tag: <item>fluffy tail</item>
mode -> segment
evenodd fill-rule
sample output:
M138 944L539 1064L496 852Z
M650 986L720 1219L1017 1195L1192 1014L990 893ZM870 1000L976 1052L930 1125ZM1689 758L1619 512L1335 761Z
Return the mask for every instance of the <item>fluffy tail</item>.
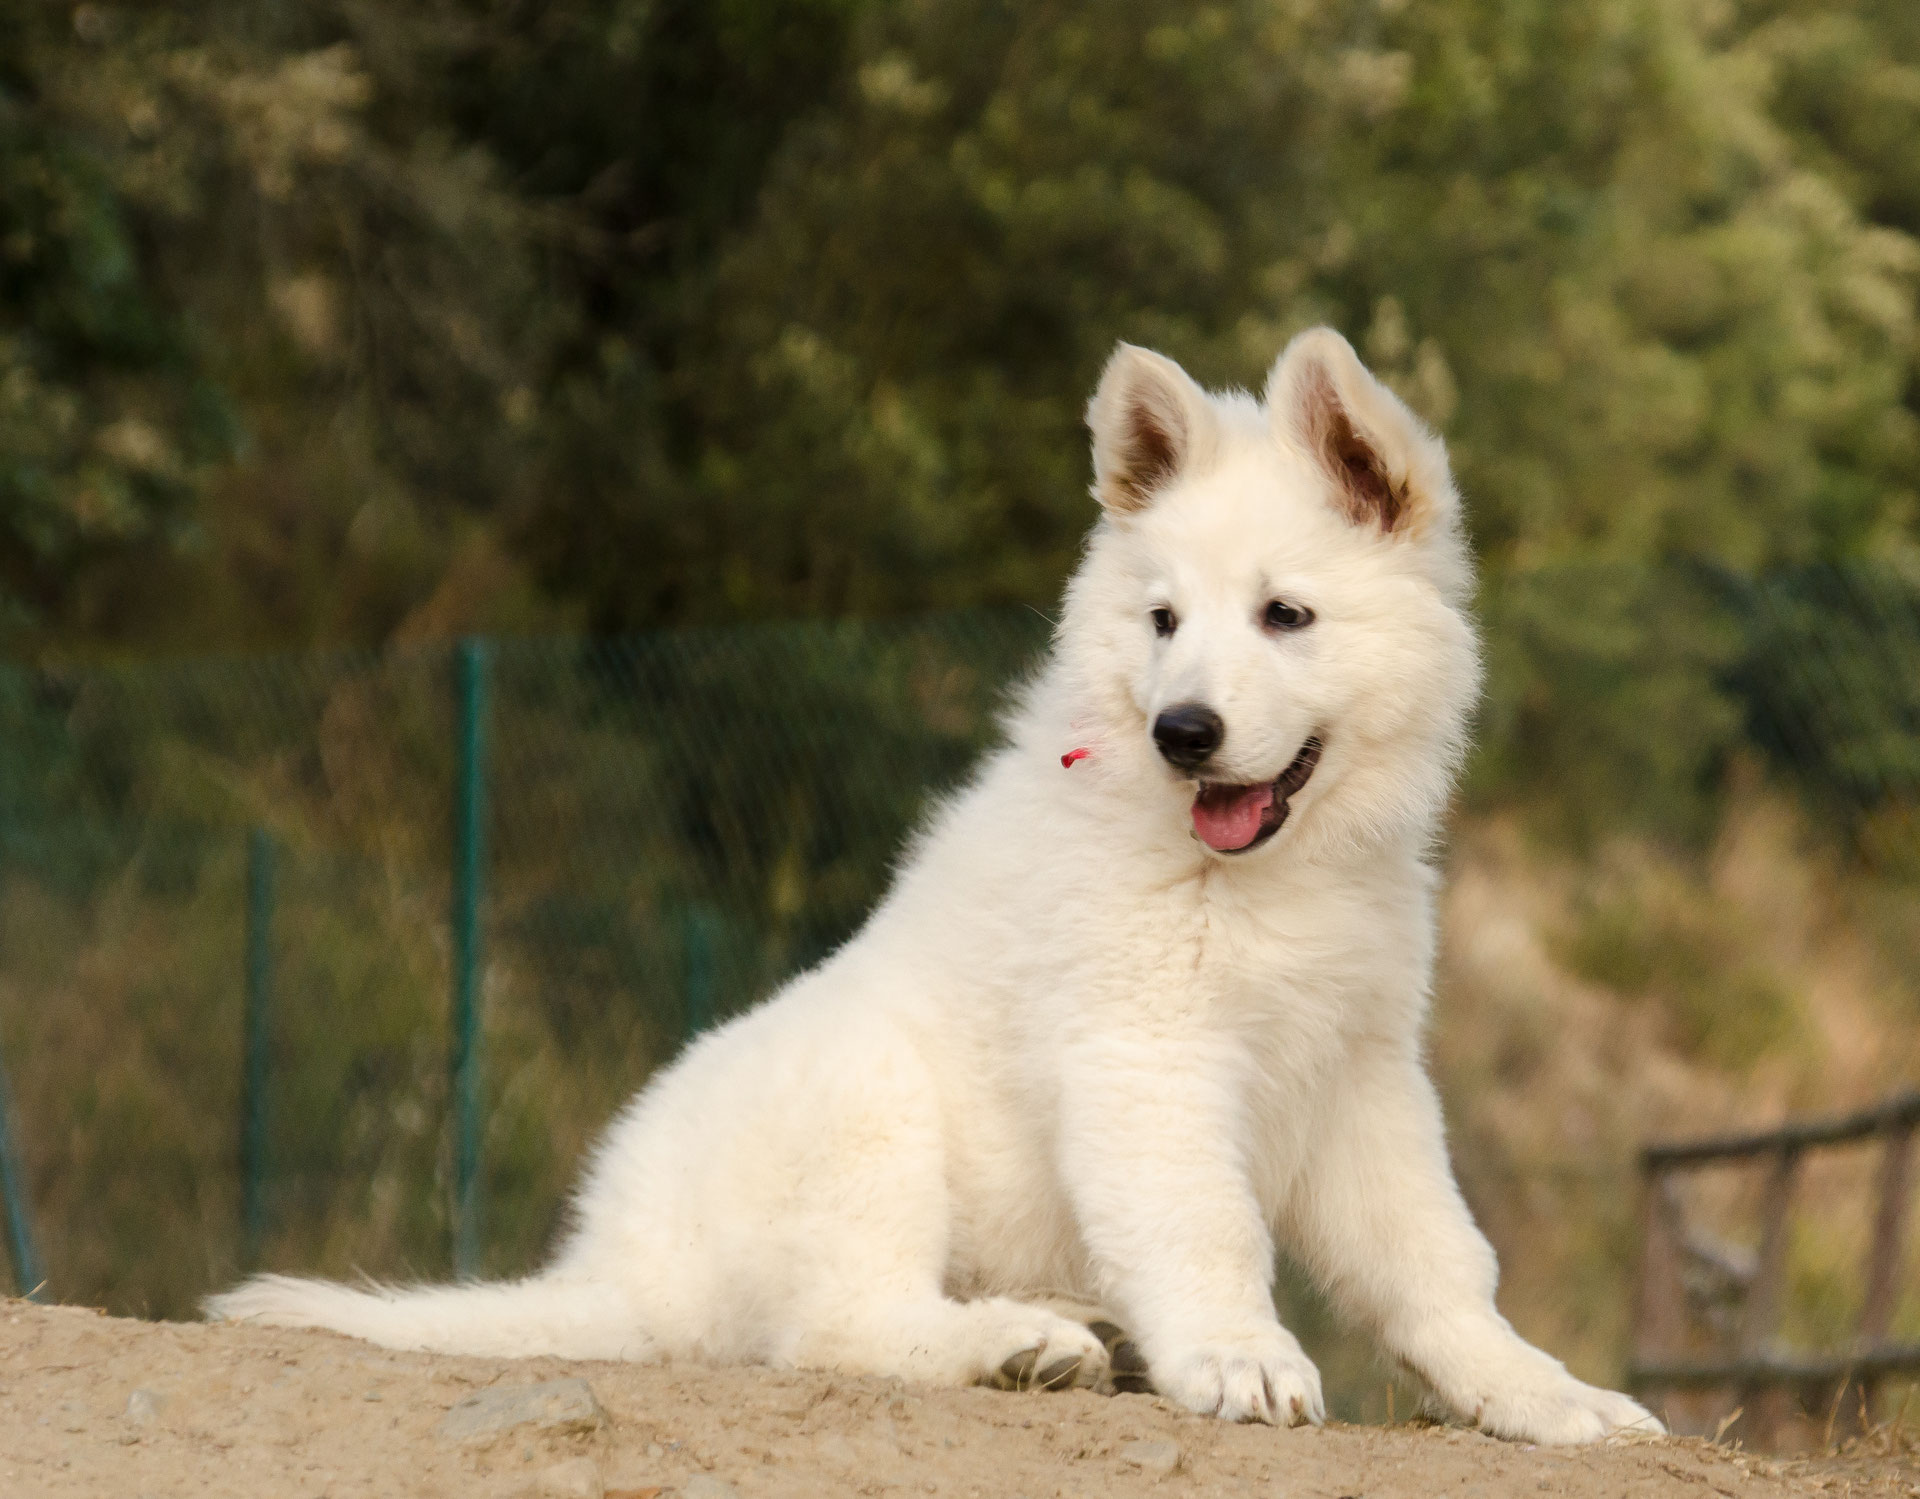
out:
M285 1327L329 1329L391 1348L484 1356L644 1360L652 1355L650 1340L635 1326L619 1292L603 1285L541 1278L505 1283L410 1287L370 1286L363 1291L330 1281L262 1274L202 1303L208 1319Z

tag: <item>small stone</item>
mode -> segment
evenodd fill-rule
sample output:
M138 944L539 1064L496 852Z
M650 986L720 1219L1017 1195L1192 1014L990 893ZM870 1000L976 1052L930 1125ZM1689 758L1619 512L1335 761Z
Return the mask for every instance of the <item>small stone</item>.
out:
M741 1499L737 1489L729 1483L706 1474L696 1474L678 1486L679 1499Z
M600 1469L591 1458L580 1457L545 1468L535 1477L534 1492L542 1499L603 1499L604 1485Z
M1181 1452L1174 1442L1130 1441L1119 1445L1118 1455L1129 1464L1155 1476L1165 1476L1174 1472L1180 1464Z
M456 1403L438 1425L435 1433L444 1440L467 1442L487 1439L519 1427L530 1426L543 1431L565 1433L594 1431L607 1423L607 1417L587 1382L576 1377L529 1385L498 1387L481 1391Z
M363 1400L369 1402L381 1402L383 1398L382 1394L377 1390L367 1390L363 1396Z
M665 1457L665 1448L656 1442L649 1444L646 1450L648 1457L655 1460L659 1460Z

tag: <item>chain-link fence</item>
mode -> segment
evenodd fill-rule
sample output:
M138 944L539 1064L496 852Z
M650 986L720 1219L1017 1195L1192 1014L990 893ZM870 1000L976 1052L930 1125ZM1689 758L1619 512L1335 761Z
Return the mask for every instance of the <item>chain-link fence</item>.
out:
M1045 645L1046 622L1028 610L900 622L740 628L605 641L510 640L318 657L0 672L0 1038L12 1138L0 1140L16 1279L123 1312L187 1315L200 1295L251 1265L398 1275L525 1270L550 1240L582 1150L622 1100L696 1030L748 1004L847 937L884 888L890 863L932 794L957 782L990 738L1005 688ZM1552 800L1683 829L1700 817L1728 755L1769 760L1820 805L1852 855L1912 868L1920 777L1920 590L1890 572L1810 571L1742 581L1690 571L1596 571L1505 579L1482 600L1494 669L1470 798Z
M464 1269L523 1268L550 1236L580 1149L626 1094L695 1030L747 1004L846 937L883 888L889 863L930 791L956 782L989 737L1001 689L1044 640L1044 621L1018 612L887 625L773 627L607 641L520 640L359 656L6 673L0 689L0 1053L9 1069L22 1226L13 1251L61 1297L171 1315L249 1262L390 1273L445 1272L462 1199L471 1203ZM478 1108L458 1108L458 997L479 978ZM459 940L466 910L483 913L470 943Z

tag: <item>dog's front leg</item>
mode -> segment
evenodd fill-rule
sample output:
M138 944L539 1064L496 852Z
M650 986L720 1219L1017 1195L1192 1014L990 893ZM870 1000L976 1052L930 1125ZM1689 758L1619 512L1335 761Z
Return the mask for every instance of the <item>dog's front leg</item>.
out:
M1589 1442L1619 1430L1662 1431L1659 1422L1629 1397L1579 1382L1556 1360L1521 1339L1495 1307L1496 1260L1458 1192L1447 1156L1439 1103L1411 1042L1380 1039L1358 1044L1321 1120L1296 1189L1293 1217L1301 1251L1330 1291L1376 1330L1383 1344L1460 1416L1497 1436L1547 1443Z
M1158 1392L1194 1410L1236 1420L1291 1424L1324 1418L1319 1373L1276 1316L1272 1296L1274 1249L1245 1165L1247 1123L1237 1083L1235 1059L1222 1042L1205 1037L1162 1034L1125 1044L1109 1037L1068 1054L1065 1096L1108 1101L1063 1121L1060 1145L1062 1174L1103 1289L1137 1341Z

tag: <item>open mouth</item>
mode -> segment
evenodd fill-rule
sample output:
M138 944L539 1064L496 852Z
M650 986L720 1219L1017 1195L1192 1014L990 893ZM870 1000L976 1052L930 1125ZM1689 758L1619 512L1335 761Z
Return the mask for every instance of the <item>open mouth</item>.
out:
M1241 852L1256 846L1276 833L1289 816L1290 798L1308 782L1321 755L1323 743L1318 735L1309 738L1281 775L1270 781L1248 785L1203 782L1191 808L1191 815L1196 835L1211 848L1222 853Z

